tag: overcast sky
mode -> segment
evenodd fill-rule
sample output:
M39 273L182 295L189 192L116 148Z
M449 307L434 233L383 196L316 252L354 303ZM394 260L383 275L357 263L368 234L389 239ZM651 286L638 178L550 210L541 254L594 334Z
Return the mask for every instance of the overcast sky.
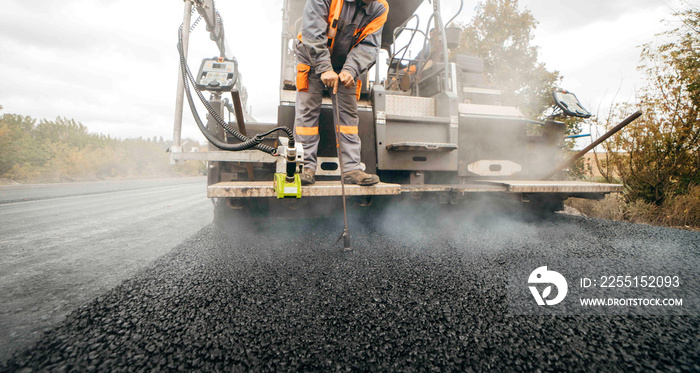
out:
M137 2L122 0L4 0L0 20L0 105L4 106L4 112L49 119L59 116L79 120L92 131L119 137L160 136L171 139L178 67L177 30L182 21L183 5L181 1L154 0ZM559 70L564 77L562 87L575 92L581 101L594 113L607 107L614 100L631 100L644 83L636 68L639 62L640 45L655 40L655 35L667 27L660 21L671 18L672 9L680 9L679 0L592 0L588 1L520 0L521 7L529 9L539 22L534 43L540 47L540 59L552 70ZM260 122L276 121L280 64L281 0L218 0L217 5L224 20L229 45L239 61L253 114ZM196 71L202 58L217 55L216 49L201 24L191 39L190 67ZM201 138L186 107L183 135ZM450 19L459 6L459 0L443 0L444 20ZM466 23L471 19L477 2L467 0L458 22ZM425 3L421 11L428 11Z

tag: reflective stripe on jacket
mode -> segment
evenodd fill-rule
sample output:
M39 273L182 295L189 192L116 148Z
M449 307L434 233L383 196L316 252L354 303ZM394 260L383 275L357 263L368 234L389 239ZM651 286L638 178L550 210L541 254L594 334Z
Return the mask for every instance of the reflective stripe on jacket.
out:
M363 6L362 0L307 0L304 10L302 30L296 49L299 61L313 67L314 71L319 74L334 69L331 60L331 51L334 45L336 34L345 30L337 30L337 26L356 24L355 37L355 42L347 55L341 69L347 71L356 79L365 71L371 67L376 59L378 47L381 43L381 32L388 15L389 8L386 0L378 0Z

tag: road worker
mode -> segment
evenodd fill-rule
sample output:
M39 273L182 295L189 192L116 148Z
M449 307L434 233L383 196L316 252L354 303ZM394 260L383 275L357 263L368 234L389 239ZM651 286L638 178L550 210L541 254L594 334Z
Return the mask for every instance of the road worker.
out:
M358 130L357 100L361 91L360 76L374 64L381 41L382 28L386 21L389 9L386 0L307 0L304 8L302 29L295 47L297 59L295 137L304 147L305 166L301 176L302 185L314 184L317 164L317 153L319 142L319 117L324 86L328 88L330 95L335 96L334 117L337 109L339 121L336 125L342 147L343 177L347 184L372 185L379 182L378 176L366 173L362 170L360 155L361 146Z

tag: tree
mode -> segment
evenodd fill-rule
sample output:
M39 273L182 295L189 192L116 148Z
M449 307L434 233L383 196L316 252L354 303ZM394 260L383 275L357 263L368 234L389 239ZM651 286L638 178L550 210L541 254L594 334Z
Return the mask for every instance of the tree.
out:
M77 121L59 117L54 122L43 119L38 121L28 116L5 114L0 119L0 177L23 182L57 182L122 177L142 177L188 175L197 175L203 169L202 162L188 161L185 167L172 168L169 162L169 158L164 149L165 145L154 142L156 138L119 140L101 134L89 133L87 127Z
M466 54L484 59L484 67L487 78L501 90L504 104L519 107L529 118L538 118L553 102L551 92L560 79L559 71L548 71L543 63L538 60L538 47L531 44L537 22L529 10L520 11L518 0L484 0L477 5L477 13L468 25L464 26L460 46L454 54Z
M700 11L687 5L687 9L673 14L681 21L681 25L661 34L668 42L658 45L650 43L643 46L641 70L646 73L648 84L639 94L635 106L643 111L644 115L606 145L609 156L608 165L619 174L627 189L626 197L631 202L640 200L661 206L669 198L687 193L695 185L700 185ZM613 113L608 121L608 125L634 109L628 104L616 106L617 113Z
M46 161L48 158L37 141L36 126L36 120L26 116L6 114L0 118L0 176L12 169L15 165L32 164L40 164Z

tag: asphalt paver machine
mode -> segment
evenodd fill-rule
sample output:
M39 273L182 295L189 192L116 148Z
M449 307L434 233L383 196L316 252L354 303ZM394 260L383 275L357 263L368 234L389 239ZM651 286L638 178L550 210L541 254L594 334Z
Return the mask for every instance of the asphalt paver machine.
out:
M449 58L449 49L458 44L460 30L443 26L439 0L431 0L432 14L422 31L415 13L423 0L388 0L390 11L383 32L381 49L388 51L389 59L384 65L378 60L388 55L380 53L371 77L366 71L360 80L364 82L358 105L361 156L366 172L379 174L382 182L373 186L341 185L330 97L324 97L319 125L321 134L316 184L302 187L297 176L303 166L303 148L293 140L292 131L295 117L296 67L293 44L300 30L302 11L306 0L284 0L282 16L281 61L277 123L256 123L245 112L245 90L241 83L236 60L227 48L222 21L211 0L187 0L178 45L181 60L171 160L175 163L187 160L202 160L208 163L207 196L213 199L218 212L234 209L248 209L266 212L323 205L333 207L343 193L364 207L380 196L432 199L441 204L457 204L473 195L497 196L521 201L532 208L554 211L562 207L564 199L571 197L598 199L609 193L622 191L621 185L564 180L564 170L568 164L564 158L565 116L590 117L573 93L562 90L553 93L557 113L543 121L534 121L524 116L518 108L501 105L501 91L485 82L483 60L462 54ZM199 14L198 22L203 19L220 56L202 61L197 75L191 74L186 60L188 39L192 14ZM182 109L187 101L200 128L210 142L209 151L183 153L181 143ZM191 91L195 92L206 108L206 124L198 119ZM411 34L410 43L395 45L402 34ZM224 121L226 110L234 114L235 121ZM409 48L420 51L412 58L405 57ZM539 126L536 132L527 129Z

